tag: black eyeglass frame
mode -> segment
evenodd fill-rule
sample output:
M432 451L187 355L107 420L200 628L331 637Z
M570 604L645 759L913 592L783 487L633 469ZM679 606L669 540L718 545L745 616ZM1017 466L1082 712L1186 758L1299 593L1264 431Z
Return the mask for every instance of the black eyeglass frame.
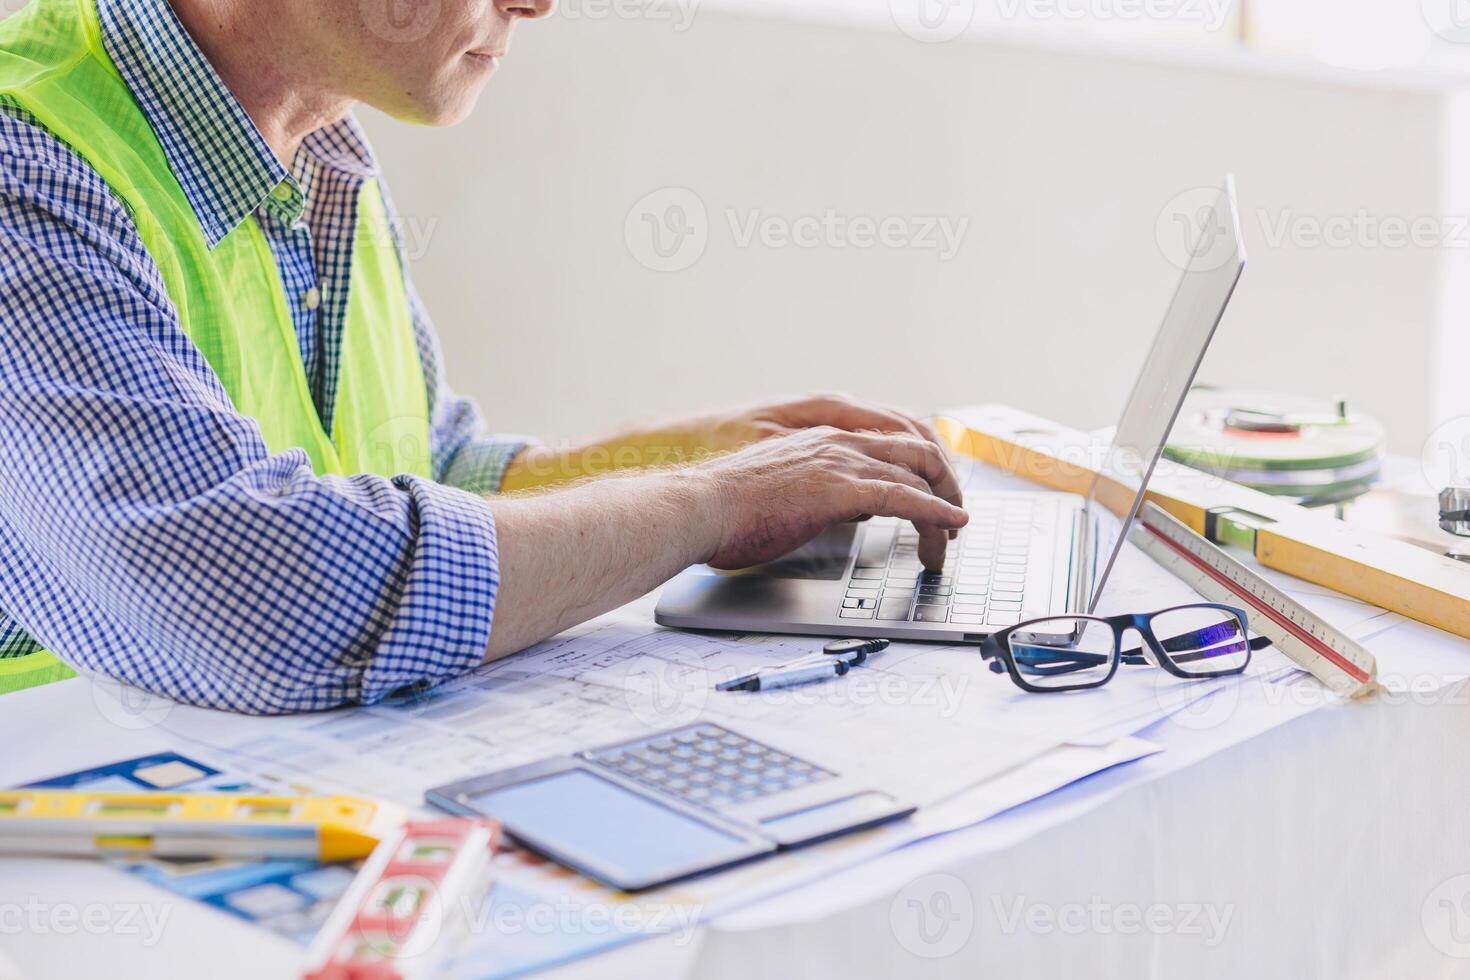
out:
M1123 634L1131 629L1139 634L1162 668L1174 676L1189 680L1208 679L1242 673L1249 667L1252 652L1271 644L1266 637L1249 638L1249 616L1244 610L1228 605L1202 602L1179 605L1146 613L1106 617L1061 614L1033 619L1010 626L985 638L980 645L980 652L993 672L1007 672L1018 687L1030 693L1053 693L1093 689L1108 683L1116 673L1120 663L1151 665L1140 647L1123 650ZM1009 641L1013 635L1037 624L1058 620L1099 623L1108 626L1114 635L1108 673L1100 679L1066 686L1038 686L1027 681L1017 663ZM1241 636L1247 638L1244 662L1237 667L1203 673L1186 671L1176 662L1204 658L1204 654L1177 656L1184 649L1183 637L1171 637L1161 642L1150 625L1157 616L1189 609L1213 609L1232 614L1240 624ZM1058 665L1048 673L1054 676L1099 666L1102 655L1058 652Z

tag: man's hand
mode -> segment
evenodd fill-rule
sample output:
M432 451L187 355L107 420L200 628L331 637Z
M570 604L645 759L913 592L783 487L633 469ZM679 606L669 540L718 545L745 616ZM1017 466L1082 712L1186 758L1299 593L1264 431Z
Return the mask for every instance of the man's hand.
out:
M713 480L717 490L719 541L708 563L720 568L738 568L774 559L808 542L831 525L865 516L889 516L912 521L920 532L919 558L927 568L938 569L944 564L946 539L967 523L961 492L945 453L936 443L914 433L852 432L820 425L765 441L698 466L694 471Z
M921 532L920 557L930 569L943 566L946 534L965 525L967 516L945 455L935 444L921 436L817 427L766 440L698 464L647 472L632 471L545 494L493 498L501 575L487 657L501 657L641 596L691 564L707 561L721 567L740 567L776 558L802 545L833 524L864 516L891 516L914 522Z
M769 405L635 427L594 442L560 447L533 444L522 451L505 471L502 492L544 488L615 472L685 463L736 450L765 439L823 426L850 432L876 432L910 436L931 443L941 451L946 469L950 467L943 443L931 425L906 413L837 394L819 394Z
M706 449L717 451L733 450L769 437L788 434L801 429L825 426L852 432L866 430L910 435L925 439L943 450L943 444L936 432L928 423L907 413L866 402L845 395L832 393L808 396L756 408L713 415L690 425Z

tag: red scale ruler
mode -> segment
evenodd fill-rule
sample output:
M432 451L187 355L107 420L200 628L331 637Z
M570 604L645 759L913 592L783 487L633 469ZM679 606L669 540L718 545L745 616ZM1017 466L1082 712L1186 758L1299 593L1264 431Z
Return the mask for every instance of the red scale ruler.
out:
M1361 697L1376 689L1376 663L1373 655L1357 642L1156 505L1145 503L1129 539L1210 601L1242 607L1250 614L1251 627L1333 691L1348 697Z

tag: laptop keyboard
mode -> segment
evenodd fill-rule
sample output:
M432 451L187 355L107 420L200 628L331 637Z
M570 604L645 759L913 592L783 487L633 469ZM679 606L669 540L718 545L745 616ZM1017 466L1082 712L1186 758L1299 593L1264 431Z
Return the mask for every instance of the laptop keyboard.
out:
M966 504L972 518L956 540L949 542L943 571L925 571L917 555L918 534L910 524L871 524L867 529L838 615L845 619L1000 627L1018 623L1022 617L1029 549L1035 521L1054 520L1052 505L1027 496L982 497Z

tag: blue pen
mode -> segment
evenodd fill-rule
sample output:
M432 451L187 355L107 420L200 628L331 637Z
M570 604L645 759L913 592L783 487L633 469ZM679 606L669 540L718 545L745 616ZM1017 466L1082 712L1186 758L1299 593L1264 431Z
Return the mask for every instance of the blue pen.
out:
M737 677L717 684L716 690L755 692L791 687L842 676L866 661L869 656L888 647L889 641L885 639L846 639L825 644L822 654L797 660L782 666Z

